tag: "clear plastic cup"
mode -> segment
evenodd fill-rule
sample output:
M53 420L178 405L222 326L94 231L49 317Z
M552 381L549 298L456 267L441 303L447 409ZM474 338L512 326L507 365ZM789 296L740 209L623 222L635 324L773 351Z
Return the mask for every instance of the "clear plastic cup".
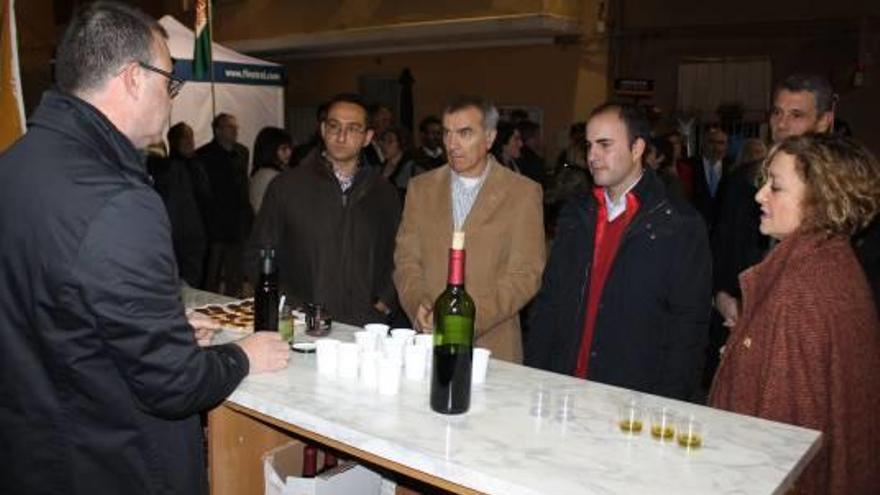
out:
M375 389L378 385L378 364L381 357L381 353L374 351L362 352L360 363L359 372L359 383L363 386L369 389Z
M392 339L401 340L406 344L410 344L416 333L415 330L404 328L395 328L389 331Z
M318 372L323 375L330 376L335 376L338 364L338 349L341 341L335 339L320 339L316 341L316 351Z
M556 418L563 421L575 418L576 394L574 390L565 389L558 394L556 412Z
M489 349L481 348L473 348L472 367L472 385L484 384L486 378L491 351Z
M381 346L383 354L387 357L395 359L402 362L404 358L404 351L407 346L405 339L397 339L390 337L381 340Z
M360 348L357 343L351 342L339 343L338 350L339 356L337 366L337 373L339 377L347 379L356 379L358 375L359 358Z
M423 334L416 334L414 337L414 345L429 348L433 348L433 334L427 334L421 333Z
M381 395L397 395L400 387L401 364L400 360L383 356L378 363L378 390Z
M552 392L547 388L540 387L533 389L531 393L532 401L531 399L530 415L535 417L542 418L549 417L551 413L552 401Z
M368 352L375 351L377 347L378 337L377 333L365 330L354 332L355 341L360 348L362 352Z
M405 376L408 380L419 381L424 380L425 372L427 365L427 355L426 351L423 347L412 345L406 345L404 353Z
M389 325L380 323L372 323L364 325L364 329L367 331L372 332L377 334L378 338L383 339L388 336L388 332L390 328Z

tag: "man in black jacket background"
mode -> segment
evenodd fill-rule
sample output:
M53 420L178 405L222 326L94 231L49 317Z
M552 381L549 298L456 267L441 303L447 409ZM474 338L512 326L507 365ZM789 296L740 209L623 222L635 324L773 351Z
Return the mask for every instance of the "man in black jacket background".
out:
M211 189L202 163L194 158L194 132L185 122L179 122L170 128L167 134L169 146L169 154L167 158L161 158L147 161L147 168L154 181L154 186L165 204L171 225L173 246L180 277L191 287L202 288L208 240L206 231L205 214L211 198Z
M289 349L276 333L259 333L227 346L199 347L195 339L211 332L209 321L187 320L181 303L169 223L162 201L152 188L138 149L157 137L167 121L171 100L182 83L171 75L172 66L162 26L139 11L117 3L98 2L82 8L71 21L58 48L55 66L58 90L48 91L31 119L29 132L0 157L0 446L0 492L14 494L51 493L84 494L191 494L208 492L200 412L216 405L232 392L246 374L286 367Z
M241 260L253 220L253 212L249 198L249 153L246 147L237 142L238 136L238 121L233 115L222 113L213 118L212 125L214 139L196 151L197 159L203 164L211 189L211 199L206 216L210 244L205 276L205 286L207 290L237 297L242 296L244 276L242 272Z
M687 401L696 396L707 337L711 293L711 260L705 224L697 212L683 201L669 196L655 173L642 165L651 130L641 111L628 105L606 104L594 110L587 125L588 163L596 188L576 194L561 210L552 249L540 291L532 307L530 333L525 346L525 363L530 366Z

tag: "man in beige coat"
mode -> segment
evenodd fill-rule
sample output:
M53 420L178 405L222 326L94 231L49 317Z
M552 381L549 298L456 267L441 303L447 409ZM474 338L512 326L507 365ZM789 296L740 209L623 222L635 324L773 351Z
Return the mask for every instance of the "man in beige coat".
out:
M545 255L541 188L538 184L503 167L488 153L496 134L498 111L492 104L480 98L460 98L446 107L443 117L444 144L449 158L446 165L412 179L408 189L402 222L397 235L394 278L402 306L419 330L429 332L433 327L432 304L446 285L448 253L454 229L464 231L467 252L465 284L477 307L476 345L490 349L494 357L514 362L522 361L522 341L518 314L538 290L545 261Z

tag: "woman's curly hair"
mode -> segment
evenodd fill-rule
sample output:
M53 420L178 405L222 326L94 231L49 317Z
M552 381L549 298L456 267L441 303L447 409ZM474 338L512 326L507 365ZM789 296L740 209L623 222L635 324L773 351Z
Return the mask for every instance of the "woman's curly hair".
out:
M876 157L864 146L851 138L827 134L810 134L787 138L774 146L763 163L760 176L761 184L767 180L767 170L774 157L780 152L794 156L797 172L806 185L803 221L801 227L804 231L823 232L828 235L852 235L864 228L873 220L880 210L880 166Z

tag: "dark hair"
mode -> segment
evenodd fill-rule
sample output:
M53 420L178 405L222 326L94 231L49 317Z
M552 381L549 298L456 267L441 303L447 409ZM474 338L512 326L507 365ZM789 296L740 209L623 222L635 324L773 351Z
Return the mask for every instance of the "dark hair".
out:
M498 123L496 136L490 151L500 163L502 160L503 148L512 138L517 129L515 125L506 121L502 121Z
M485 131L496 130L499 119L499 113L496 107L487 99L477 96L468 96L466 95L457 97L448 103L443 111L443 115L446 115L470 108L475 108L481 112L482 116L482 125Z
M149 64L154 60L153 44L158 35L167 39L167 33L156 20L137 9L120 3L100 1L82 7L76 13L62 36L55 58L55 83L60 90L69 93L84 92L98 88L121 67L130 62L137 61Z
M663 156L664 158L660 168L665 168L674 165L673 160L673 147L667 136L656 138L651 140L650 144L657 156Z
M433 115L430 115L421 120L419 127L419 131L423 133L428 133L428 127L432 125L438 125L442 126L441 120L437 117Z
M252 176L259 168L270 168L280 170L280 164L277 163L277 151L283 144L292 147L292 140L290 134L282 129L274 127L264 127L259 132L255 139L253 151L253 161Z
M520 132L521 136L524 141L530 138L535 136L539 133L540 129L540 125L532 121L528 120L524 120L517 123L516 127Z
M230 118L234 118L234 116L228 113L220 113L215 116L211 125L216 134L216 129L220 126L223 121Z
M363 110L365 121L365 125L369 125L369 113L367 105L359 95L351 93L342 93L336 95L326 103L326 108L328 116L334 106L341 103L353 104L358 106Z
M586 122L576 122L570 126L569 131L569 138L577 137L583 140L585 136L586 128Z
M516 125L523 121L529 120L528 112L522 109L515 109L510 112L510 121Z
M792 92L808 92L812 94L814 98L817 111L820 115L834 110L834 101L835 97L833 89L827 78L816 74L807 74L799 73L789 75L775 85L773 93L774 97L782 90L786 90Z
M387 134L393 134L396 138L403 154L406 156L410 151L412 141L410 133L407 129L399 126L391 126L383 132L379 139L383 139Z
M590 119L600 114L611 112L615 112L618 117L624 122L627 132L630 147L640 138L644 141L646 146L650 144L651 136L651 126L643 110L633 105L609 102L601 105L593 110L590 114Z
M329 110L329 102L324 102L319 105L316 109L316 113L315 118L316 118L316 122L320 123L325 120Z
M170 127L166 135L169 147L172 151L176 151L179 141L183 138L184 134L187 129L192 129L184 122L182 121Z

